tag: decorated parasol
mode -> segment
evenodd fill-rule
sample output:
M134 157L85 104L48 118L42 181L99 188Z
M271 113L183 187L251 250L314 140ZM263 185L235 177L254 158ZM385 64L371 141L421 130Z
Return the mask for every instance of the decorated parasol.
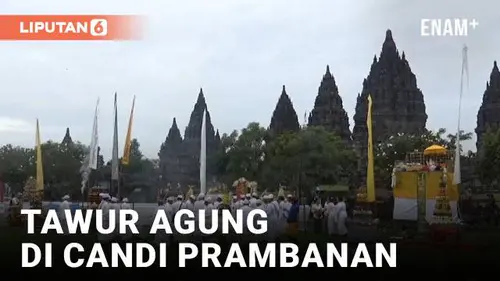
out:
M424 154L425 156L432 155L444 155L447 153L447 149L445 147L438 145L432 145L428 147L424 150Z
M245 178L241 177L233 183L233 188L235 188L235 192L238 197L248 192L249 184L249 183Z

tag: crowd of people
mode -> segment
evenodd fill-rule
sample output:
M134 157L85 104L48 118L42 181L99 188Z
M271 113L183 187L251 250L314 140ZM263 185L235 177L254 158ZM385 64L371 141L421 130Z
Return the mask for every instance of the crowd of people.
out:
M314 225L314 232L319 233L325 232L332 236L338 235L339 236L346 236L348 232L346 224L348 216L347 211L347 206L344 198L337 198L329 197L323 205L319 198L315 198L312 204L311 209Z
M300 205L298 199L290 194L286 196L275 196L272 194L260 195L254 193L237 196L233 196L230 200L225 200L224 195L216 195L214 196L202 194L196 195L190 195L186 198L182 195L174 196L170 196L158 202L158 210L164 210L171 225L173 225L174 216L179 210L188 209L192 211L196 214L200 210L204 210L207 217L205 221L208 221L208 216L211 216L211 210L219 210L226 209L230 210L235 214L237 210L241 210L245 218L252 209L262 209L267 213L268 229L266 237L270 239L275 239L283 235L296 236L300 229L306 228L311 217L317 226L317 220L322 220L327 219L328 223L328 234L333 235L347 235L346 220L347 216L345 203L341 201L330 200L322 206L318 198L310 205ZM126 198L120 200L108 194L100 194L101 201L97 208L103 210L104 215L110 210L117 212L122 209L130 209L131 207ZM59 212L62 220L64 220L64 210L70 209L69 197L65 196L59 207ZM169 239L168 235L162 234L157 234L156 240L164 240ZM113 239L113 235L102 235L99 239L104 240ZM321 231L316 225L315 230ZM151 220L152 223L154 215Z
M204 210L207 216L211 215L211 210L219 210L226 209L231 210L234 215L236 210L241 210L244 217L253 209L260 209L265 211L267 215L268 227L267 238L274 239L284 234L294 236L301 230L306 229L312 220L314 233L325 233L342 236L348 235L346 226L347 214L346 205L343 199L330 198L323 205L319 197L315 198L311 204L299 204L299 200L294 196L290 194L286 196L276 196L269 194L259 196L257 193L234 196L229 200L225 200L223 195L212 196L203 194L186 196L180 195L167 197L158 204L158 210L164 210L172 226L175 214L181 209L188 209L196 213L200 210ZM100 203L90 207L102 210L105 218L104 226L110 222L105 219L110 210L117 212L124 209L133 209L127 198L121 200L106 193L100 193ZM59 218L63 226L66 219L65 210L71 209L70 197L65 195L58 207ZM100 235L99 240L111 240L117 238L118 234ZM20 204L19 196L14 196L11 201L12 205ZM165 238L156 237L160 240Z

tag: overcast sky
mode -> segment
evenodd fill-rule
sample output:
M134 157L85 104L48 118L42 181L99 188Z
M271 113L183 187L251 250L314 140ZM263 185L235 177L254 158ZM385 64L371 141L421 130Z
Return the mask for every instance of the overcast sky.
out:
M153 0L93 0L79 1L57 0L1 0L0 12L12 14L76 14L80 13L105 14L140 14L148 17L144 40L133 42L0 42L0 68L2 100L0 104L0 144L11 143L33 147L35 138L34 126L36 117L40 119L42 139L62 140L66 127L70 127L73 139L89 144L96 97L101 97L100 144L106 157L111 154L113 93L119 92L120 151L123 144L133 94L137 95L133 136L138 138L146 156L154 158L175 116L183 133L200 87L203 87L214 126L222 132L229 132L255 120L267 127L284 83L300 118L312 108L319 84L328 63L335 78L352 126L356 97L362 88L362 81L367 75L374 55L380 53L386 29L390 28L400 52L404 50L426 102L429 130L444 127L451 131L456 131L461 64L461 49L463 44L469 45L470 91L463 99L462 128L472 132L476 126L476 115L495 59L500 59L500 38L497 32L500 22L497 8L492 7L493 1L430 0L426 1L374 0L345 1L335 0L191 0L187 1ZM476 19L480 25L466 37L420 37L420 20L424 18L450 18ZM471 141L465 149L476 147Z

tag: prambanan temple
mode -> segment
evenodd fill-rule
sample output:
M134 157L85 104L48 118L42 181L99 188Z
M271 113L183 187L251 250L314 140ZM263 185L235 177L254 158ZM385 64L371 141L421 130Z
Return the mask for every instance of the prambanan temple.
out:
M313 108L308 117L308 126L322 126L334 132L342 139L350 143L351 141L351 132L349 126L349 118L346 111L344 109L342 99L339 94L335 79L331 73L328 65L326 71L320 84Z
M175 118L166 138L159 151L160 167L163 182L174 184L180 183L184 185L198 184L199 180L199 171L201 139L201 131L203 114L206 110L207 146L207 180L210 182L215 179L215 165L211 165L215 159L214 158L220 146L220 137L219 132L215 130L211 120L210 115L202 89L200 89L199 95L192 111L188 125L185 130L184 137L182 137Z
M495 60L492 71L490 75L490 80L486 84L486 89L484 93L482 103L478 112L477 117L477 126L475 130L477 137L477 141L476 145L478 150L480 146L482 139L482 135L490 129L496 129L500 128L500 71Z
M367 170L362 166L366 164L367 130L366 122L367 106L367 96L371 95L373 104L372 112L373 136L374 142L382 142L385 138L398 133L417 134L425 132L427 118L426 109L422 92L417 85L416 76L412 71L404 53L400 54L393 39L391 31L388 29L379 58L374 57L368 76L363 82L362 93L358 94L354 118L353 138L360 157L360 169L362 173Z
M416 76L411 69L404 52L399 53L390 30L387 30L379 57L374 56L368 76L363 80L361 93L358 94L354 117L354 127L352 133L349 128L349 119L345 109L333 74L328 65L319 86L313 108L308 117L308 126L322 126L333 132L355 148L360 157L360 172L364 174L366 162L367 129L366 125L367 97L370 93L373 100L373 127L374 141L379 142L392 135L399 133L419 134L425 131L427 119L426 108L422 91L418 88ZM210 164L221 145L219 132L214 129L202 89L200 91L188 124L182 137L175 118L159 153L161 171L163 182L174 184L179 183L196 185L199 180L199 159L202 117L203 112L207 109L207 158L208 164L207 179L211 181L217 179L216 171L209 168L216 166ZM481 135L490 127L500 126L500 72L495 62L478 114L477 125L478 147L481 140ZM271 135L300 130L299 119L284 85L268 127Z

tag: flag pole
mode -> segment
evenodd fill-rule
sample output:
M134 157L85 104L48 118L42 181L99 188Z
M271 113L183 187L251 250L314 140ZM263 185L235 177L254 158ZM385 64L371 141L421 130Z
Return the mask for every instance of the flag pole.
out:
M467 55L468 47L464 45L462 52L462 62L461 77L460 92L458 106L458 111L457 130L455 144L455 148L454 163L453 171L454 175L453 180L453 184L456 184L458 189L461 184L461 165L460 161L461 153L460 137L461 123L461 116L462 98L464 90L464 77L465 79L465 86L466 86L465 90L468 91L469 89L469 78L468 63L468 59Z

